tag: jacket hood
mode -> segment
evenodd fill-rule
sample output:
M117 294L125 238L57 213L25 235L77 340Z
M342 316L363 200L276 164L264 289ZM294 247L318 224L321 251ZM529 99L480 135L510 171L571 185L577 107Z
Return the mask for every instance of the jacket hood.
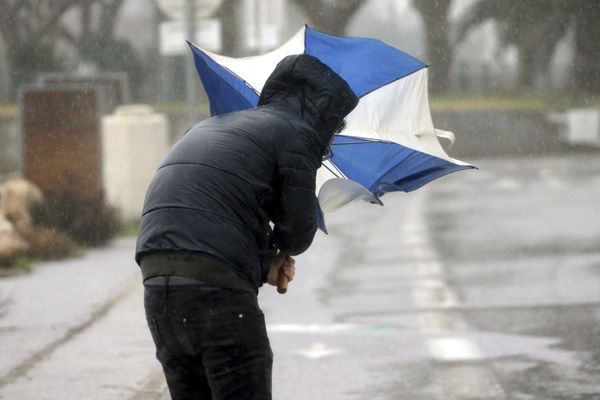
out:
M328 144L336 129L347 115L355 108L359 100L346 81L325 64L315 57L304 54L286 56L276 67L265 83L259 100L258 105L277 104L291 110L296 113L316 130L324 144Z

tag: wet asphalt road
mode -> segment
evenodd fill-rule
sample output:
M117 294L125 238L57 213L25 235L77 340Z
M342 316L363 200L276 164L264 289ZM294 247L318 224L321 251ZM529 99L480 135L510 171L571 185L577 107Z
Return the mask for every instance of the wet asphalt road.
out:
M600 399L600 206L600 153L541 158L496 159L476 162L480 169L445 177L416 192L384 195L384 207L358 203L327 217L330 235L318 234L311 249L297 259L297 276L286 295L278 295L273 288L263 288L259 297L266 319L274 353L273 391L275 399L360 399L403 400L514 399L519 400ZM132 260L134 239L129 237L79 258L41 265L30 275L3 279L0 292L12 295L7 314L0 320L0 399L74 399L87 398L141 400L168 398L144 318L139 273Z
M600 155L581 155L562 158L520 159L481 163L481 170L470 176L450 177L432 192L432 200L439 204L430 208L427 213L433 240L446 265L447 277L459 294L462 303L477 306L463 311L462 315L473 330L499 333L537 339L548 339L555 342L530 354L496 356L488 360L498 382L504 389L508 398L522 399L600 399L600 207L597 200L600 193ZM519 346L509 341L508 346Z
M330 236L318 235L310 251L298 259L298 277L284 297L263 289L260 298L268 322L274 354L274 399L299 399L600 399L600 205L600 155L589 154L546 158L521 158L475 162L481 169L448 176L415 193L384 195L384 208L359 203L328 217Z

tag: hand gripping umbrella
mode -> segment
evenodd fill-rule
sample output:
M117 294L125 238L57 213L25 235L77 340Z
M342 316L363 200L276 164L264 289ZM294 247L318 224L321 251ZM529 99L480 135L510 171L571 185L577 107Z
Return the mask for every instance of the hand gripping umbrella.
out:
M454 141L453 133L434 129L430 113L427 90L427 65L415 58L378 40L365 38L332 36L305 26L285 44L270 53L254 57L231 58L205 51L190 43L197 69L209 99L212 116L256 106L264 83L279 61L288 55L304 53L317 57L345 79L360 99L359 104L346 118L347 126L343 133L336 136L333 142L331 156L317 172L317 185L319 203L323 211L328 212L360 199L381 205L380 196L388 192L399 191L410 192L441 176L473 166L448 156L440 144L438 136ZM326 229L321 219L321 229Z

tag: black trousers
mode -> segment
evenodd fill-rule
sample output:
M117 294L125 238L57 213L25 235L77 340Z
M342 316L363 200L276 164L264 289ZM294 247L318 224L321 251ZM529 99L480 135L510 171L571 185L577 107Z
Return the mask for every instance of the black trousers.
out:
M147 321L156 347L156 357L162 365L171 396L173 400L191 399L236 400L252 399L259 400L271 399L271 377L273 356L266 330L264 316L258 305L255 293L238 290L192 285L168 285L146 286L144 300Z

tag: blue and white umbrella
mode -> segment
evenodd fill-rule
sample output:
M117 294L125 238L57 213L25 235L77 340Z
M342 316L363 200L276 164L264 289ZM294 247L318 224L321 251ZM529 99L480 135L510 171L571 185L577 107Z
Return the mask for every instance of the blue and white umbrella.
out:
M427 86L427 65L415 58L378 40L365 38L332 36L305 26L285 44L270 53L253 57L231 58L209 52L190 43L197 69L209 99L212 116L257 106L264 83L279 61L288 55L305 53L317 57L345 79L360 99L359 105L346 117L347 127L342 134L336 135L332 147L332 157L318 170L317 185L319 202L323 212L332 211L359 199L381 204L379 197L388 192L399 191L412 191L441 176L474 166L447 156L437 137L444 137L454 142L454 134L434 128L429 108Z

